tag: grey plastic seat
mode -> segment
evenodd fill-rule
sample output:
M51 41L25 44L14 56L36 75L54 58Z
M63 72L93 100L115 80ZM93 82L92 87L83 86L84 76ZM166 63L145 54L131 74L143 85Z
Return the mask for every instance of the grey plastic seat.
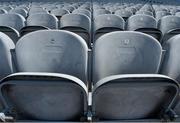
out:
M13 42L8 36L1 32L0 33L0 58L1 56L0 61L0 80L9 75L13 73L14 72L13 67L13 60L11 54L11 50L15 48L15 44Z
M21 15L25 18L26 18L28 13L25 9L21 9L17 8L18 9L13 9L8 12L11 13L16 13Z
M139 32L127 31L125 32L121 31L117 31L106 34L101 37L95 42L93 58L93 79L94 87L92 93L92 111L94 119L100 121L122 121L126 120L130 121L148 119L160 119L159 115L163 116L163 110L170 111L175 103L174 100L177 100L179 91L177 82L170 78L166 76L160 75L157 74L159 69L161 59L162 49L160 43L155 39L148 35Z
M36 8L32 8L30 9L28 14L30 15L35 14L40 14L38 13L44 14L48 14L48 11L47 11L40 7L34 7Z
M89 11L91 11L91 6L85 6L87 5L83 6L83 5L77 8L80 9L85 9Z
M80 121L81 118L84 117L87 111L87 91L86 86L87 60L87 56L88 48L84 40L79 36L73 33L65 31L53 30L49 31L43 30L27 34L20 39L16 45L15 53L16 53L17 64L17 68L19 73L11 75L2 80L0 87L2 88L1 94L3 95L5 110L10 112L12 111L8 106L13 106L15 110L15 115L18 116L13 118L17 121ZM9 114L11 117L15 116ZM9 88L11 91L9 92Z
M28 33L39 30L50 29L58 29L58 20L54 15L48 14L44 14L40 13L38 14L33 14L28 17L26 23L26 27L22 28L20 33L21 35L22 36Z
M95 9L94 12L94 17L104 14L111 14L111 12L105 9Z
M51 14L54 14L58 19L59 21L60 19L63 15L71 13L67 10L63 9L53 9L51 12Z
M60 29L67 30L75 33L79 35L87 42L88 46L90 46L90 35L91 21L89 17L81 14L67 14L63 16L62 17L60 23Z
M124 10L120 9L120 10L115 11L115 15L122 17L125 21L131 16L134 14L132 12L128 10Z
M179 55L180 49L180 34L177 35L169 39L168 41L164 42L163 47L166 52L165 51L165 55L161 66L161 74L166 75L178 81L179 84L180 82L180 69L179 65L180 59ZM180 115L180 102L177 102L177 104L175 108L176 113L179 115ZM180 121L180 119L177 120Z
M140 14L152 16L153 18L153 13L148 11L137 11L136 14Z
M91 17L91 12L85 9L76 9L71 13L76 14L82 14L88 16L90 19Z
M156 14L156 20L158 20L165 16L171 15L172 14L166 11L157 11Z
M180 17L180 12L177 12L175 15L179 17Z
M115 31L120 31L124 30L125 23L122 17L117 16L112 14L102 14L104 15L100 15L96 17L95 16L94 23L94 41L95 41L101 36L107 33Z
M137 31L142 32L148 34L152 36L158 40L160 41L162 36L162 35L161 31L157 29L157 23L155 19L156 18L151 17L153 16L145 15L134 15L130 17L127 22L127 30L133 31Z
M18 14L0 14L0 31L8 35L14 42L15 44L18 41L19 37L20 36L18 30L19 32L21 28L22 29L25 25L25 18L22 16Z
M134 14L137 12L137 9L133 7L129 7L124 9L130 11Z
M160 29L163 34L163 36L162 43L166 41L172 37L178 34L180 34L180 17L175 16L171 15L163 17L159 20L158 25L159 31Z

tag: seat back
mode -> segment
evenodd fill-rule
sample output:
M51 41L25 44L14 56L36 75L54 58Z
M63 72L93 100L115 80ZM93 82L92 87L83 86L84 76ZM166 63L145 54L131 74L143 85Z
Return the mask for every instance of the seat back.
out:
M132 12L128 10L124 10L120 9L120 10L115 11L115 15L122 17L125 21L131 16L134 14Z
M25 26L25 18L22 16L18 14L1 14L0 17L0 26L5 26L13 28L17 30L18 31Z
M115 31L124 30L125 23L122 17L117 16L112 14L102 14L104 15L100 15L96 17L95 16L94 23L94 40L96 40L101 36L104 34L108 33L109 32Z
M78 14L82 14L88 16L90 19L91 17L91 12L85 9L76 9L71 13Z
M57 8L58 9L53 9L51 12L51 14L54 14L58 19L59 21L61 17L66 14L70 14L71 13L67 10L63 9L59 9Z
M31 7L31 9L29 11L29 15L41 13L41 14L45 13L43 14L48 14L48 12L42 8L40 7Z
M163 35L170 31L171 30L180 28L180 17L175 16L171 15L163 17L159 20L158 25L159 30L162 30L160 31L164 34Z
M23 16L25 19L27 17L28 13L25 9L20 9L22 8L19 9L18 7L17 9L13 9L8 12L10 13L14 13L19 14Z
M156 14L156 20L158 20L165 16L171 15L172 14L166 11L157 11Z
M20 36L19 32L13 28L5 26L0 26L0 32L2 32L9 36L10 39L11 37L11 41L12 39L15 45L18 40L19 40Z
M179 54L180 48L178 47L180 47L179 43L180 37L180 35L177 35L171 38L167 41L163 43L163 49L166 51L165 54L162 64L161 69L161 74L163 74L169 76L174 79L178 81L179 83L180 81L180 69L179 64L180 58L178 52Z
M87 60L87 47L83 39L77 35L73 33L65 31L52 31L44 30L42 31L38 31L30 33L24 36L20 39L16 45L16 52L18 71L21 72L42 72L61 73L71 75L76 77L86 82Z
M111 14L111 12L105 9L95 9L94 12L94 17L98 16L102 14Z
M136 14L140 14L152 16L153 18L153 13L148 11L137 11Z
M127 22L127 30L129 30L133 31L140 28L157 28L157 23L155 19L151 16L147 15L134 15L130 17Z
M54 16L50 14L44 14L40 13L38 14L34 14L30 15L27 19L27 26L42 26L52 29L57 29L58 27L58 19Z
M91 26L91 21L89 17L81 14L67 14L63 16L62 16L60 24L60 29L67 30L75 33L79 35L86 41L89 46L90 44L90 34L89 34Z
M120 31L118 32L113 32L105 35L101 37L95 42L93 60L93 82L95 83L99 80L103 79L103 78L111 75L126 74L147 74L158 73L161 58L162 50L160 43L157 42L157 40L145 34L138 32L133 32L129 31L125 32Z

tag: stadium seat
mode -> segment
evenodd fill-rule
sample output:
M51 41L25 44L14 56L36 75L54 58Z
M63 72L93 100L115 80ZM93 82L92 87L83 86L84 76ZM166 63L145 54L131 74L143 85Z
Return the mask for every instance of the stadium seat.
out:
M87 70L87 55L88 49L86 44L84 40L77 35L73 33L65 31L51 30L53 31L44 30L30 33L21 38L16 45L15 51L16 55L17 63L18 73L10 75L2 80L0 85L3 102L6 111L12 112L8 114L17 121L80 121L84 117L87 112L87 90L86 86ZM13 114L10 107L13 106Z
M102 14L111 14L111 12L105 9L95 9L94 12L94 17L98 16Z
M125 23L122 17L116 16L118 15L108 14L102 14L104 15L100 15L94 18L94 41L95 41L101 36L107 33L115 31L120 31L124 30Z
M26 27L22 28L20 32L21 36L22 36L28 33L39 30L50 29L58 29L58 20L54 15L48 14L44 14L40 13L38 14L33 14L28 17L26 23Z
M157 23L155 19L156 18L151 17L153 16L145 15L134 15L130 17L127 22L127 30L133 31L137 31L142 32L148 34L152 36L158 40L160 41L162 36L162 35L161 31L157 29Z
M20 35L19 32L25 25L25 18L22 16L18 14L0 14L0 31L8 35L14 42L15 44L18 40Z
M163 17L169 15L170 15L172 14L166 11L157 11L156 14L156 19L157 21Z
M137 11L136 14L140 14L152 16L153 18L153 13L148 11Z
M88 16L90 19L91 17L91 12L85 9L76 9L71 13L76 14L82 14Z
M134 14L130 11L128 10L120 10L122 9L115 11L115 15L122 17L125 21L131 16Z
M75 33L79 35L87 42L88 46L92 45L91 44L90 39L90 35L91 21L89 17L85 15L79 14L67 14L63 16L62 17L60 23L60 29L67 30Z
M179 54L178 54L180 50L180 34L178 35L177 35L169 39L168 41L164 42L163 47L166 52L165 51L165 55L161 66L161 71L160 69L161 74L166 75L172 78L180 83L180 69L179 65L180 59ZM175 105L175 110L178 115L180 115L180 103L178 100L176 107ZM180 119L177 120L180 121Z
M0 33L0 58L1 56L0 61L0 80L7 76L8 75L12 74L14 72L13 67L13 61L11 53L11 50L15 48L15 44L14 43L8 36L1 32Z
M28 13L25 9L13 9L8 12L10 13L14 13L19 14L23 16L25 19L27 17Z
M162 115L167 111L171 111L172 107L170 107L174 104L178 97L179 89L177 82L170 78L166 76L160 75L157 74L159 69L161 58L162 53L162 49L160 43L155 39L145 34L138 32L127 31L125 32L120 31L118 32L113 32L106 34L101 37L95 42L93 60L93 79L94 87L92 93L92 107L93 119L99 121L122 121L126 120L129 121L133 121L149 119L161 119L160 115Z
M67 10L63 9L53 9L51 12L51 14L54 14L58 19L59 21L61 17L66 14L70 14L71 13Z
M160 29L163 34L163 36L162 43L163 43L172 37L178 34L180 34L180 17L175 16L171 15L163 17L159 20L158 25L159 31Z
M40 13L43 14L41 13L47 14L49 12L40 7L33 7L30 9L28 14L30 15L34 14L38 14Z

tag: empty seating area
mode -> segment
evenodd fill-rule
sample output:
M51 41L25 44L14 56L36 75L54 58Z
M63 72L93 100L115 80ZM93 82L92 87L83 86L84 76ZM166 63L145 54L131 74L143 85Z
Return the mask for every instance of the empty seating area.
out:
M180 122L180 54L180 1L161 0L123 0L73 1L43 0L39 1L31 0L2 1L0 3L0 121L5 122L91 122Z

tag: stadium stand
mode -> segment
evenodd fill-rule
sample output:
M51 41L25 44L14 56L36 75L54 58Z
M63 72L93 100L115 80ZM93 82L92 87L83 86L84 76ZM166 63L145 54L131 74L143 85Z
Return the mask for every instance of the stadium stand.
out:
M0 122L85 122L89 123L98 122L156 122L160 123L165 122L180 122L180 58L179 54L180 50L180 0L0 0Z

